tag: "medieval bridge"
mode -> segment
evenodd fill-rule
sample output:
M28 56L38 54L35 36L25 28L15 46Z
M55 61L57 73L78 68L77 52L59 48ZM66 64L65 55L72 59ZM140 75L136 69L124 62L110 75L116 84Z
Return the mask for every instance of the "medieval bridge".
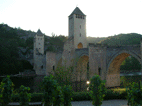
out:
M83 68L83 69L88 71L89 72L89 76L85 75L84 75L84 80L89 80L86 78L90 78L95 74L96 74L100 75L103 80L106 80L106 86L109 87L120 86L120 67L122 62L130 55L134 57L142 64L141 59L141 45L135 45L117 46L106 46L98 44L94 44L90 43L88 48L76 49L75 51L74 58L78 58L80 59L76 62L77 68L76 70L79 70L82 66ZM89 63L89 70L87 70L87 63Z

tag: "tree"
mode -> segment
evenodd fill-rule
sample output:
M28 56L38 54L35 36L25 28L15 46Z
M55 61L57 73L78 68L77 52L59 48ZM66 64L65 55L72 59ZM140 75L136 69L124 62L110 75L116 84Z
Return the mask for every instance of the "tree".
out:
M74 66L71 66L67 68L66 69L66 65L64 66L59 66L54 70L53 70L55 78L61 86L66 85L71 85L72 81L73 67Z
M12 100L12 96L14 88L14 85L10 78L10 76L8 76L2 80L0 87L0 101L2 104L2 106L7 106L10 101Z
M42 85L43 95L44 93L43 98L43 102L45 105L46 106L52 106L54 98L54 93L56 90L57 86L57 82L58 81L54 80L53 75L50 74L50 76L45 76L43 80Z
M141 65L139 61L137 59L132 56L130 57L132 58L128 57L122 62L122 63L120 67L120 70L134 70L132 71L136 70L140 70L141 69Z
M91 82L89 86L90 90L90 95L93 100L92 104L95 106L101 106L103 99L105 95L106 90L105 85L105 80L102 81L99 75L95 75L91 78Z
M31 94L26 91L29 91L31 89L28 87L26 87L22 85L20 87L20 91L19 96L20 99L19 103L20 101L20 106L28 106L31 99Z

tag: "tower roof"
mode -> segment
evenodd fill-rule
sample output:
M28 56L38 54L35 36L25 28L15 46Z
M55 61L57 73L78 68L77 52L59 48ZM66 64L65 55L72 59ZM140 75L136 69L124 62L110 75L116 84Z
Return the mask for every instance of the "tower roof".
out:
M74 14L82 15L86 16L85 15L78 7L76 7L73 12L68 16L70 16Z
M43 36L43 35L40 29L38 29L37 34L37 36Z

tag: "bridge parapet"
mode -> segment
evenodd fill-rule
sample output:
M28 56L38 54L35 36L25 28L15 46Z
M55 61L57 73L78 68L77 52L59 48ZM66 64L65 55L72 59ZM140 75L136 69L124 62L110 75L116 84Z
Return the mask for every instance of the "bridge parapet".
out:
M81 49L75 49L75 57L80 57L84 55L90 56L89 55L89 49L87 48L83 48Z

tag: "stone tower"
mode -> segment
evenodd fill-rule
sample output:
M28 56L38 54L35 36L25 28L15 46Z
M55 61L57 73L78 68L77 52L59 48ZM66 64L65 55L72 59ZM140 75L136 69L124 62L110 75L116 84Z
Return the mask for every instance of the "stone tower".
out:
M40 30L39 28L36 35L34 38L34 69L37 75L38 74L39 75L43 73L43 68L45 67L43 67L44 53L44 36Z
M76 7L73 12L69 15L69 37L67 38L74 37L74 47L75 49L82 48L87 48L86 33L86 15L77 7Z

